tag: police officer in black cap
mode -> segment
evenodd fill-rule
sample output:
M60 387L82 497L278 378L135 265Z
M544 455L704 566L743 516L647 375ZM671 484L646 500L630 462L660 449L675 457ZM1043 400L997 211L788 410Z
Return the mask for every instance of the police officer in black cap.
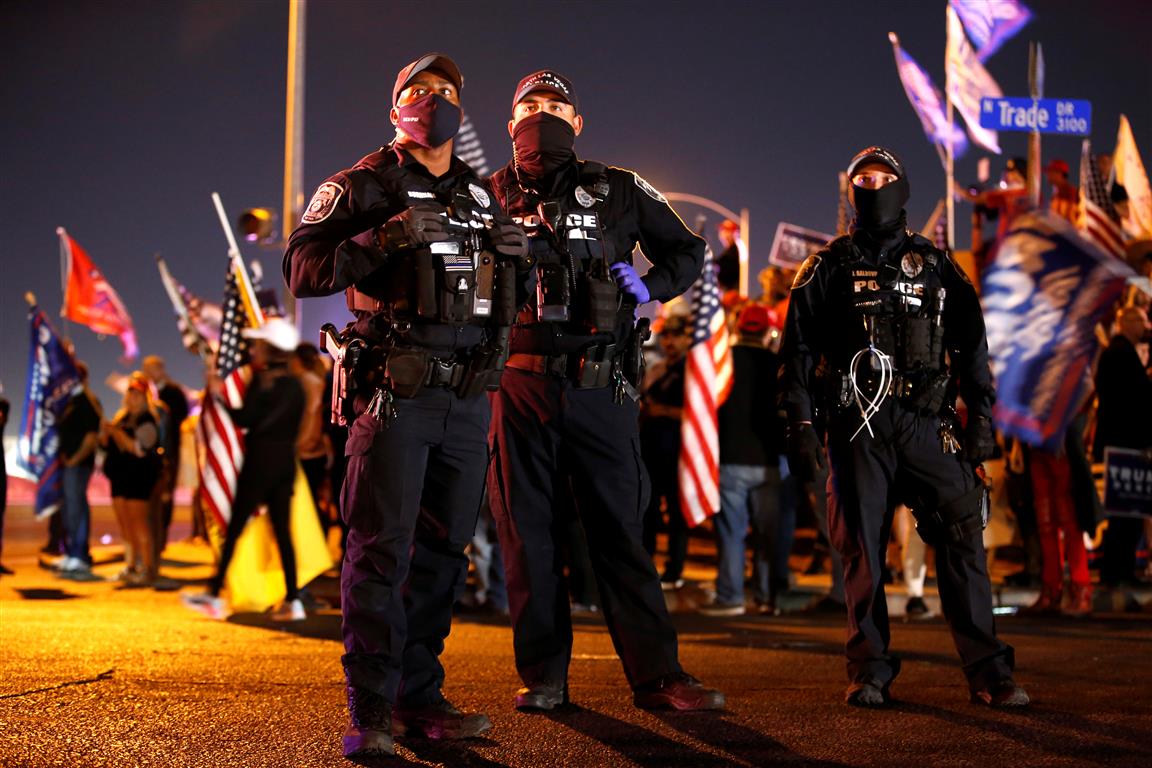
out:
M639 450L637 390L645 321L635 322L635 307L652 300L666 301L684 292L701 272L705 243L686 228L662 195L635 172L577 159L573 144L584 123L571 81L546 69L523 78L515 91L510 129L515 159L490 179L500 204L528 230L536 283L514 326L506 374L493 398L492 459L488 492L505 559L517 668L524 684L514 700L520 710L551 710L566 702L572 631L566 585L553 528L559 504L553 494L571 492L583 526L608 628L634 694L634 703L643 708L720 709L725 697L683 672L678 661L677 642L653 564L642 544L642 521L649 490ZM632 252L638 242L653 267L641 278L632 265Z
M949 253L907 230L904 207L910 192L903 165L890 150L871 146L854 157L847 170L856 217L852 234L836 239L804 263L792 287L781 355L782 405L788 419L790 466L797 475L811 477L824 465L824 447L812 423L824 410L832 501L829 506L831 537L843 558L848 606L848 704L867 707L885 706L890 700L889 688L899 669L899 660L889 652L889 628L881 571L895 503L903 501L914 509L919 534L935 548L940 595L973 699L996 708L1026 706L1029 696L1012 680L1013 650L996 637L982 531L986 513L985 488L973 469L995 449L990 419L994 399L983 318L975 289ZM968 410L967 426L962 431L948 402L958 390Z
M396 78L390 120L396 127L396 140L321 184L290 240L284 260L285 278L297 298L344 292L355 320L339 338L329 332L326 346L338 357L336 390L345 400L336 406L350 426L342 510L349 529L342 573L343 628L350 721L344 740L344 755L356 761L393 753L392 734L448 738L474 737L492 726L486 715L460 713L440 693L445 673L438 659L449 631L453 603L465 581L468 564L464 551L474 530L484 485L490 408L486 392L495 386L507 352L507 333L515 314L515 271L526 274L527 241L522 230L505 217L470 167L453 155L453 139L461 124L459 69L449 57L433 52L406 66Z

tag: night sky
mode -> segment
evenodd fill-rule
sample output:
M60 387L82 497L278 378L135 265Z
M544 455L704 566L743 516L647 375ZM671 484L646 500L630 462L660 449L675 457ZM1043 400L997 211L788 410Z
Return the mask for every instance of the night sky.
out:
M539 68L555 68L575 82L586 122L576 149L581 156L637 170L661 191L692 192L750 212L753 270L765 264L773 233L781 220L825 231L835 230L837 174L859 147L882 143L903 156L911 181L910 225L921 226L944 191L944 173L899 85L887 32L897 31L906 50L943 86L945 1L633 2L429 2L310 0L307 18L305 192L390 139L389 96L397 70L427 50L453 55L465 74L463 98L493 168L509 159L507 128L513 88L520 77ZM162 353L178 380L194 386L201 380L198 361L183 350L152 257L163 254L177 278L203 297L220 301L227 250L208 195L219 190L233 219L245 207L281 204L287 1L12 2L7 1L0 26L3 120L0 127L3 238L0 242L0 383L19 413L29 345L23 292L32 289L54 319L61 305L56 226L65 226L117 288L134 318L143 354ZM1152 58L1148 4L1130 0L1031 0L1034 20L986 63L1006 95L1027 96L1028 41L1042 42L1047 65L1046 96L1092 100L1096 149L1112 152L1120 111L1128 114L1146 165L1152 169ZM119 401L101 382L118 366L119 342L72 324L68 329L107 409ZM269 283L282 288L279 251L253 248L244 254L262 261ZM1065 157L1076 171L1080 139L1056 138L1045 141L1045 155ZM1006 155L1026 155L1025 134L1000 134ZM973 181L978 151L958 162L958 180ZM305 306L305 339L316 335ZM957 232L964 233L968 208L961 207ZM697 211L684 206L679 213L691 223Z

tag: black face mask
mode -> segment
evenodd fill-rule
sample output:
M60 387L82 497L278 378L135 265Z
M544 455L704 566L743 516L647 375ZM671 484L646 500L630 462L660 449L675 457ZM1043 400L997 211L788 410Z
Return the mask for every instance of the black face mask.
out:
M398 128L419 146L426 148L438 147L453 138L459 132L462 116L461 109L439 94L430 94L409 104L396 107L399 117Z
M909 197L909 186L906 178L902 178L878 189L868 189L853 185L852 189L853 203L856 213L856 227L867 230L877 230L889 228L901 219L902 210Z
M513 129L513 143L516 166L530 176L538 179L546 176L572 159L574 155L575 130L568 122L558 117L545 113L539 113L521 120Z

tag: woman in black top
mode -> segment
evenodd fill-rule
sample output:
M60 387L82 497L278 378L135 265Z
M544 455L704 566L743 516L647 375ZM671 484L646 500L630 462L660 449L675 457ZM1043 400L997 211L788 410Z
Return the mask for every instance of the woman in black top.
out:
M154 582L158 574L150 514L150 499L160 475L161 463L158 447L159 439L158 418L152 402L148 380L137 371L131 378L124 396L123 406L111 422L105 422L101 431L101 443L106 451L103 471L110 481L114 508L125 543L126 568L121 577L129 586L147 586Z

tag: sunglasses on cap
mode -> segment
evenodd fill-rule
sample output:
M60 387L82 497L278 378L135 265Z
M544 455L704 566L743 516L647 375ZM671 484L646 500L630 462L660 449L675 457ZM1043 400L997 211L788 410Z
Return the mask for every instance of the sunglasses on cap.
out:
M864 171L856 174L852 176L851 181L853 185L859 187L867 189L878 189L899 180L899 176L893 173L878 171Z

